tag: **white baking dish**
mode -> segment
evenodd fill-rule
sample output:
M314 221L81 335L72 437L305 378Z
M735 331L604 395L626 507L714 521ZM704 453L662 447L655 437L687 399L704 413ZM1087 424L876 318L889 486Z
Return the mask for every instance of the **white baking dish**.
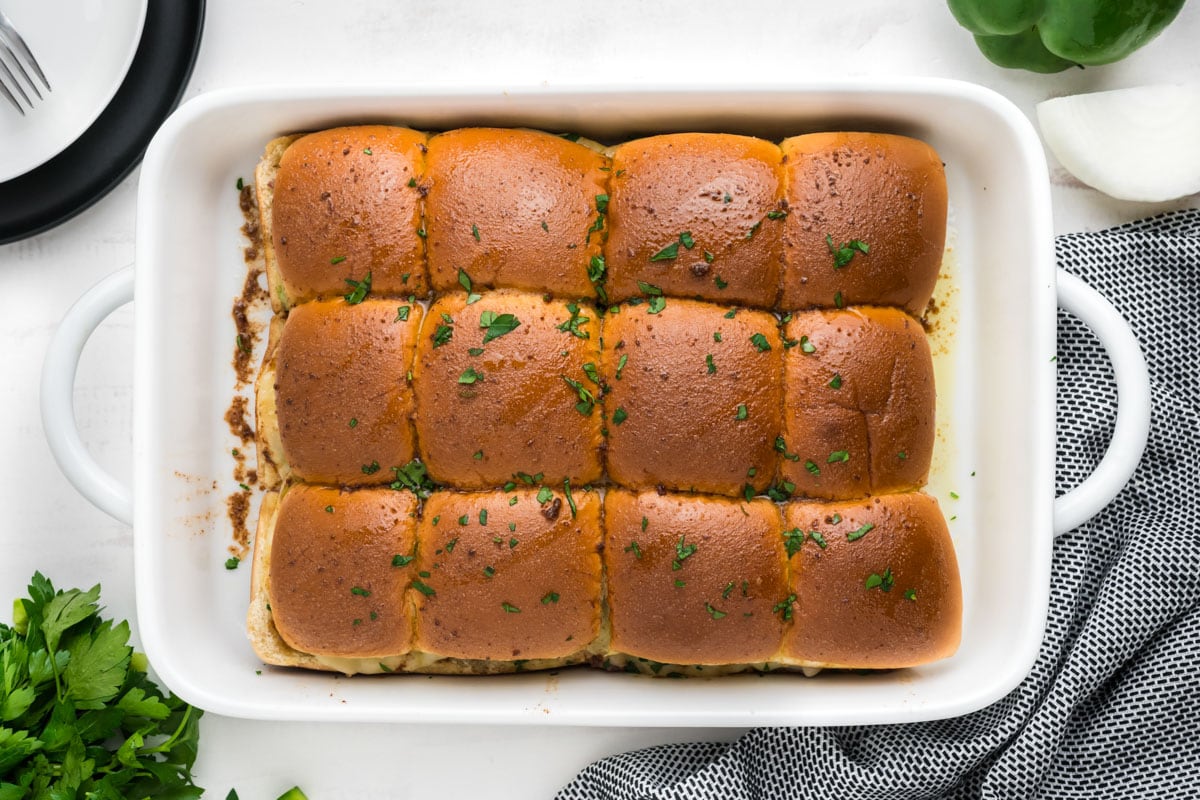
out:
M165 124L148 150L140 184L136 270L112 277L84 298L68 316L48 356L42 395L48 435L65 471L87 497L134 525L139 628L151 662L169 687L192 703L220 713L254 718L669 726L854 724L913 721L963 714L1001 698L1028 673L1041 640L1047 607L1052 536L1081 522L1112 499L1140 457L1148 426L1148 380L1135 341L1111 307L1079 282L1058 277L1058 298L1096 328L1114 357L1122 408L1111 453L1091 480L1056 505L1053 498L1056 293L1047 174L1041 147L1027 120L1008 102L987 90L954 81L911 81L888 83L827 83L767 89L507 89L444 91L326 88L249 89L209 94L185 104ZM879 674L768 675L670 681L588 670L480 678L407 676L352 677L262 668L243 632L249 569L224 569L230 533L223 506L232 484L231 438L222 416L233 389L231 304L245 277L234 183L250 175L265 142L278 134L362 121L393 121L427 129L483 124L575 131L608 142L650 132L689 130L740 132L775 138L816 129L868 129L916 135L936 146L947 164L954 240L939 327L939 442L931 488L951 520L964 586L964 638L957 656L926 667ZM136 287L134 492L130 493L99 471L83 449L70 416L70 387L79 351L91 330Z

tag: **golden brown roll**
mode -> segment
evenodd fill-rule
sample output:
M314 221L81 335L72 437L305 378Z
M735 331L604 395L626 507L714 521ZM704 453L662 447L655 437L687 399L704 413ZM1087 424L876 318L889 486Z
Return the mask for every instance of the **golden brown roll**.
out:
M443 295L431 307L419 341L413 382L417 400L416 425L422 458L433 480L460 488L497 487L514 478L515 473L541 474L547 484L560 485L565 478L578 486L601 478L601 415L597 367L599 360L599 326L589 309L520 292L492 290L471 304L464 293Z
M580 660L599 633L601 615L600 498L593 492L522 488L516 490L466 494L437 491L426 501L418 534L416 577L410 591L417 612L414 648L427 655L478 662L530 662L526 667L537 668Z
M668 296L690 297L770 309L778 295L781 266L783 222L786 216L781 150L775 144L750 137L707 133L683 133L650 137L622 144L614 151L606 255L611 299L620 301L640 295L638 281L658 286Z
M278 427L279 453L273 453L281 474L312 482L340 485L378 484L394 481L393 467L402 467L416 456L412 421L413 393L409 380L422 313L421 306L409 302L369 299L353 305L341 300L308 303L291 309L265 371L274 373L274 384L259 381L259 392L273 392L273 399L265 404L260 396L258 422L261 441L274 441L273 428ZM273 405L275 418L268 413Z
M777 651L783 629L782 615L772 609L789 595L785 573L785 555L778 507L764 499L746 501L626 492L617 488L606 492L604 557L611 628L610 651L669 664L743 664L769 661Z
M411 649L413 616L404 594L415 571L403 561L414 550L417 505L413 494L385 489L345 491L332 488L300 485L289 488L278 502L266 507L275 511L256 545L256 556L266 560L254 569L260 581L258 603L264 602L280 641L265 635L269 627L256 622L252 601L251 623L252 641L267 663L308 662L306 666L322 666L318 658L394 660ZM324 666L336 669L339 662L333 659Z
M784 328L787 340L797 343L785 352L782 478L795 485L794 495L829 499L843 499L916 488L926 483L934 446L936 396L931 354L923 329L917 321L898 309L864 307L844 310L797 312Z
M668 299L659 311L658 304L625 305L605 318L602 375L611 392L605 399L608 437L606 462L610 481L628 488L664 488L740 496L748 485L754 493L765 489L774 478L776 455L773 444L781 428L781 368L783 345L774 318L764 312L723 308L690 300Z
M420 197L426 135L406 128L371 125L332 129L271 142L256 175L262 217L266 262L273 303L277 311L314 298L330 298L349 294L365 283L373 294L401 297L426 295L429 286L421 237Z
M440 292L459 288L459 269L466 271L475 287L515 288L575 298L594 296L595 290L588 269L600 254L603 226L597 223L605 203L608 159L588 147L548 133L520 129L468 128L437 135L430 140L427 161L426 219L429 266L434 288Z
M893 668L913 666L953 655L960 641L962 604L957 562L946 524L935 500L922 492L879 496L861 501L833 503L795 502L784 506L784 524L790 555L790 623L778 661L808 667Z
M816 133L783 140L789 213L786 222L782 307L789 311L813 307L838 308L853 304L901 307L916 317L923 316L934 289L943 255L947 217L947 192L943 166L936 152L924 142L903 136L869 133Z

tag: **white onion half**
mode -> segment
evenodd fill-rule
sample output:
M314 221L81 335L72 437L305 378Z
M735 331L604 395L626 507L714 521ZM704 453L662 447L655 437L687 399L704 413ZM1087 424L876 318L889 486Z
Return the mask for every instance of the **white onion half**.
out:
M1200 84L1150 86L1054 98L1038 104L1037 114L1045 142L1064 167L1081 181L1117 199L1150 202L1167 201L1200 192Z

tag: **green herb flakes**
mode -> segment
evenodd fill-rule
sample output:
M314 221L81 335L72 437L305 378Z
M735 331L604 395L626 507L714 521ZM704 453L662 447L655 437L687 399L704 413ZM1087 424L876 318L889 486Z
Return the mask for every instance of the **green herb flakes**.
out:
M650 256L649 260L653 262L655 261L672 260L676 259L678 256L679 242L674 242L664 247L654 254Z
M562 378L565 383L576 392L579 400L575 407L578 412L584 416L590 416L595 406L595 395L580 382L563 375Z
M827 234L825 240L828 248L833 257L835 269L840 269L850 264L856 253L869 254L869 245L860 239L853 239L836 246L831 235Z
M628 354L622 354L618 360L617 368L615 374L616 380L621 380L623 372L628 361Z
M642 552L639 544L635 539L627 546L623 548L624 552L631 552L634 554L635 558L640 560L642 557Z
M807 335L802 335L799 341L799 345L802 352L806 354L811 354L816 352L816 347L812 344Z
M341 263L346 260L346 256L337 256L330 259L330 265L336 265Z
M721 619L727 616L726 612L721 611L712 606L711 604L706 602L705 605L706 610L712 618L712 619L717 620Z
M424 464L415 458L403 467L392 467L395 479L389 486L394 490L407 490L411 491L420 498L428 498L436 486L428 476L427 470ZM435 526L438 518L434 517Z
M245 184L243 178L239 177L236 181L235 186L236 190L240 192L244 189Z
M849 461L850 457L849 452L845 450L838 450L830 453L827 459L827 463L844 463Z
M358 423L357 418L351 418L348 423L348 427L352 429L357 427Z
M514 605L510 603L506 602L502 602L501 607L505 612L510 613L521 613L521 609Z
M576 337L582 339L590 339L590 334L581 328L591 319L581 313L580 306L576 303L568 303L566 307L570 314L569 318L556 327L557 330L567 332Z
M226 560L224 564L226 570L236 570L240 563L240 557L232 556Z
M804 466L807 471L814 475L820 475L820 469L818 465L812 460L806 460Z
M718 290L724 290L729 285L726 281L722 279L720 275L716 275L714 278L714 282Z
M433 347L437 348L450 342L453 335L453 329L450 325L442 324L438 324L432 337Z
M481 237L479 229L477 225L473 223L471 227L472 236L477 242L481 241Z
M564 491L573 519L577 514L577 509L576 504L573 498L569 478L564 480Z
M841 388L843 384L843 380L840 374L835 373L832 379L827 384L831 389L837 390Z
M365 464L360 467L363 474L368 475L374 474L380 470L379 462L374 460L369 464Z
M819 531L813 530L808 532L808 537L818 545L822 549L826 549L827 543L822 534Z
M352 287L352 291L344 296L346 303L350 305L356 305L362 302L370 292L372 280L372 274L369 270L362 281L355 281L351 279L345 279L346 284Z
M370 591L359 586L355 586L351 588L350 593L353 595L363 597L369 597L371 593Z
M867 590L878 588L884 592L889 592L895 583L889 566L882 575L874 573L870 574L865 580L864 585Z
M457 381L460 384L470 385L483 380L483 374L472 367L468 367L459 377Z
M707 370L707 374L715 374L717 370L713 358L712 354L707 354L705 359Z
M392 557L391 565L398 568L406 566L412 562L415 558L415 556L397 554Z
M415 579L411 582L412 587L423 594L428 597L436 595L436 591L433 588L419 580Z
M782 531L782 536L784 541L787 554L790 557L801 550L806 538L805 532L800 528L793 528L793 529Z
M744 420L748 418L748 410L746 404L739 404L736 411L735 418L737 420Z
M672 563L672 570L678 570L682 568L682 562L696 553L698 547L694 544L685 544L686 535L682 534L676 544L675 549L676 556Z
M915 590L916 589L910 588L904 592L904 596L906 600L913 601L915 602L917 598Z
M779 613L784 621L790 621L793 617L793 606L797 598L796 594L792 594L783 600L775 604L772 609L772 613Z
M544 504L550 501L553 497L553 492L548 487L544 487L539 488L536 499L539 504Z
M551 591L542 597L541 602L542 605L547 605L559 602L560 596L557 592Z
M485 330L483 344L510 333L518 327L520 323L516 316L510 313L497 314L489 310L481 313L480 320L480 328Z
M406 305L402 306L399 306L397 310L397 316L395 322L407 321L410 313L410 306Z
M488 518L488 513L486 509L481 509L478 514L479 524L486 527Z
M722 343L722 334L719 332L713 332L713 339L715 343Z
M856 541L864 536L875 527L873 523L865 523L855 530L847 533L847 541Z
M755 333L750 338L751 342L759 352L765 352L771 350L771 345L763 333Z

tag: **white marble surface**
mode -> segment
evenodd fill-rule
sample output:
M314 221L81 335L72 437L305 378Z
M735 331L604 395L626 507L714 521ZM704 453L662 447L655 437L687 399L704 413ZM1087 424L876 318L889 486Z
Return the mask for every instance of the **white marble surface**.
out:
M944 76L974 81L998 90L1032 116L1035 102L1062 94L1200 78L1200 4L1188 4L1175 24L1149 47L1117 65L1047 76L1001 70L986 62L940 1L862 0L840 4L697 0L610 0L604 4L564 0L452 0L341 2L337 0L209 0L203 48L187 96L223 87L270 83L335 83L532 85L679 82L707 85L781 82L833 76ZM132 261L137 172L99 204L56 230L0 249L0 498L0 614L36 569L62 586L103 584L107 611L121 618L134 615L131 530L89 506L61 476L42 437L37 392L42 357L54 327L76 297L102 277ZM297 782L315 799L438 796L546 797L587 763L606 754L655 743L737 735L738 731L662 729L303 725L240 721L209 715L204 721L198 779L218 797L235 785L243 798L271 798ZM82 358L75 394L78 422L87 445L103 465L127 481L130 471L132 314L126 309L114 314L93 338ZM1118 203L1073 182L1052 164L1056 231L1097 229L1164 209L1200 204L1196 197L1160 206Z

